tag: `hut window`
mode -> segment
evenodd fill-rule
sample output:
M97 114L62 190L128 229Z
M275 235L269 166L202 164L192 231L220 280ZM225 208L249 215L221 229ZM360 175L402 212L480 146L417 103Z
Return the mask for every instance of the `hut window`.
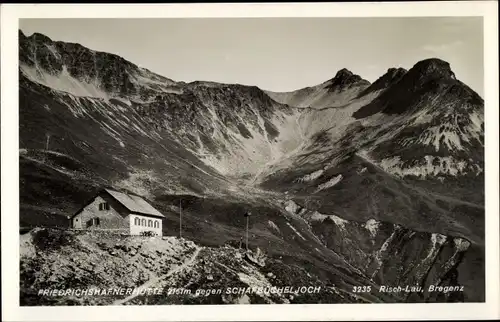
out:
M100 219L98 217L94 217L96 218L93 218L88 221L87 220L86 226L88 227L95 226L99 226L100 224Z
M136 225L140 225L140 218L136 217L135 216L134 223Z
M154 223L154 228L159 228L159 223L160 222L156 221Z
M101 211L106 210L110 210L109 204L105 202L101 203L99 205L99 210Z
M148 227L152 227L153 225L153 221L152 220L148 220Z
M145 226L146 226L146 219L142 219L142 225Z

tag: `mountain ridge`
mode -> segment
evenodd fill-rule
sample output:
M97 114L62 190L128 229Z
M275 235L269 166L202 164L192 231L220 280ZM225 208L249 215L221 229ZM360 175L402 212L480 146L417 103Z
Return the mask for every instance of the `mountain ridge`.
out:
M455 78L448 63L438 59L418 61L412 69L391 68L372 84L346 69L340 69L333 78L321 84L296 91L292 97L265 91L256 86L198 81L188 83L175 81L145 70L130 62L103 54L95 56L91 50L64 44L46 46L45 38L37 36L30 40L20 38L20 169L21 221L25 226L55 224L55 218L79 208L93 190L103 185L124 189L149 198L167 217L163 230L168 234L176 233L178 210L174 205L183 200L187 236L201 243L216 245L239 240L243 223L240 215L251 209L256 215L250 230L256 236L251 243L291 262L321 267L317 274L332 274L332 266L342 272L343 283L368 279L374 270L351 258L372 258L380 282L398 276L393 270L398 244L408 250L408 260L399 258L410 268L413 264L431 269L426 255L453 264L449 273L435 273L447 283L454 283L449 274L469 279L481 289L481 271L475 279L469 277L471 261L478 261L484 249L484 127L484 101L470 88ZM465 250L454 245L452 235L465 239L472 245ZM376 260L383 252L384 240L392 247L380 266ZM481 291L476 291L463 298L481 299ZM441 237L432 234L442 234L450 243L440 244ZM464 254L466 261L456 260ZM439 248L446 254L434 253ZM373 224L385 229L375 230Z

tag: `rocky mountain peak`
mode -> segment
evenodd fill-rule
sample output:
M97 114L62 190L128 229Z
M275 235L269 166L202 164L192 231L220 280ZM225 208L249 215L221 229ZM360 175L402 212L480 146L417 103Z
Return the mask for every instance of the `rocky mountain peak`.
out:
M40 33L34 33L30 36L26 38L28 38L34 40L35 42L46 43L51 43L52 41L52 39L45 35Z
M407 70L403 68L389 68L386 73L377 79L372 85L378 85L382 88L383 87L387 87L398 82L407 72Z
M436 58L431 58L420 61L413 66L409 71L413 74L417 74L421 77L434 77L448 79L456 79L453 71L452 71L449 63L440 59Z
M27 38L26 35L22 32L23 31L19 29L18 32L19 41L25 40Z
M389 68L386 73L381 77L387 76L391 78L399 78L404 75L407 71L406 69L400 67L398 68Z
M455 78L455 75L451 69L449 63L440 59L434 58L423 60L418 62L407 72L401 75L399 80L386 88L384 92L369 104L356 111L353 115L358 118L369 116L381 111L387 114L400 114L423 108L432 105L435 110L436 116L440 113L447 114L452 103L455 107L454 113L458 113L469 114L471 108L480 108L483 104L482 98L469 87ZM388 74L398 74L392 70L375 82L374 85L382 81L383 78L392 76ZM443 104L435 104L439 100Z
M387 89L387 88L396 83L407 73L407 70L403 68L389 68L385 74L380 77L361 93L360 96L365 95L369 93Z
M369 85L370 83L366 80L365 80L360 76L351 72L351 71L345 68L342 68L336 73L335 77L328 81L329 84L328 87L331 90L340 90L351 87L356 86Z
M34 81L53 88L71 93L76 96L111 97L134 97L139 100L148 100L164 90L175 82L169 79L151 72L134 64L115 54L96 51L79 44L52 40L43 34L35 33L28 37L19 29L19 49L20 67L24 75ZM59 79L55 83L50 80Z
M337 79L341 78L345 78L350 77L354 75L351 71L346 68L341 68L336 74L334 78L338 78Z

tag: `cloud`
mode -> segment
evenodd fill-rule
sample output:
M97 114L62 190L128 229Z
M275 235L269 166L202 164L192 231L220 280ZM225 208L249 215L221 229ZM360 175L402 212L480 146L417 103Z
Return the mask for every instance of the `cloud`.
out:
M462 41L458 40L450 43L436 44L431 44L425 45L421 48L425 51L436 53L440 53L451 50L456 50L456 48L461 46L465 43Z

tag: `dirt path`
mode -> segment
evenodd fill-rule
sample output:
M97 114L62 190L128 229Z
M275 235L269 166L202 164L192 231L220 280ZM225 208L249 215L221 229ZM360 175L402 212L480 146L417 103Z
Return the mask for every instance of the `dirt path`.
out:
M199 253L202 248L198 246L195 251L191 257L182 264L171 269L164 275L159 276L151 279L147 281L147 282L136 288L136 292L133 294L123 299L114 301L111 305L121 305L135 298L140 295L141 291L150 288L161 280L183 270L189 266L193 264Z

